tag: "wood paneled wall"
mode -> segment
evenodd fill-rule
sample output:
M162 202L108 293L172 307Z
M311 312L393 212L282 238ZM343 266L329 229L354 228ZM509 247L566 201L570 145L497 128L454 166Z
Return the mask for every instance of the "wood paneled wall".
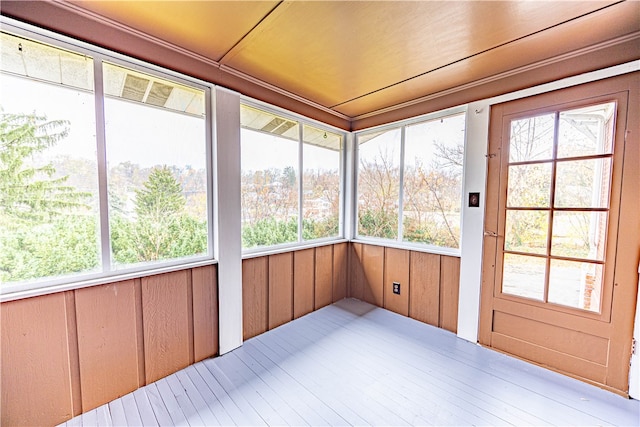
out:
M243 338L248 339L344 298L347 296L347 243L330 245L243 260Z
M1 423L5 425L47 425L60 423L218 352L218 311L216 266L202 267L9 302L0 305L1 323L1 386L2 390ZM243 260L243 336L247 339L346 297L354 297L412 318L455 332L457 325L459 258L358 243L342 243ZM393 294L392 282L400 283L401 295Z
M217 274L215 265L181 271L2 303L0 307L1 319L1 378L2 400L0 425L54 425L94 408L218 352Z
M349 280L348 295L395 312L435 326L443 328L455 333L457 328L459 277L460 273L460 258L454 257L351 242L349 254ZM400 295L393 293L393 282L400 283Z

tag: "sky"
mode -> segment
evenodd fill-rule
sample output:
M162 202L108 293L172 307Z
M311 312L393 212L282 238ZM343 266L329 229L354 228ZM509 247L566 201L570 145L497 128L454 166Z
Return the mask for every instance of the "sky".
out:
M435 154L435 143L441 143L448 147L452 148L459 144L464 144L465 124L465 114L459 114L442 118L419 123L414 125L407 126L405 132L405 143L404 162L405 166L416 166L416 159L426 168L430 167ZM401 129L397 127L389 130L359 145L360 158L372 161L375 157L379 157L381 153L392 156L393 164L398 168L400 163L400 153Z
M205 167L205 119L112 98L105 98L105 111L107 151L109 164L114 165L127 161L146 167L165 164L181 167L189 166L199 169ZM60 86L2 74L0 80L0 104L5 112L46 115L49 120L67 120L71 123L69 136L58 143L51 153L92 160L96 160L95 97L90 93ZM281 169L290 165L297 169L298 155L297 142L242 129L242 168L248 170L259 170L271 167ZM305 150L304 169L338 169L340 155L334 151L307 146Z
M105 111L108 159L111 166L127 160L147 168L161 163L182 167L189 165L195 168L205 168L205 123L204 119L120 100L106 98L105 103ZM95 102L93 94L68 88L2 74L0 81L0 104L6 113L36 113L47 116L49 120L61 119L70 121L70 132L68 137L58 143L54 150L58 154L64 154L91 160L96 160Z
M242 161L242 170L249 171L263 170L270 168L283 169L288 166L298 169L298 142L273 135L242 129L241 133ZM313 146L309 144L305 144L303 163L305 170L312 169L316 170L321 169L327 170L339 169L340 156L338 152Z

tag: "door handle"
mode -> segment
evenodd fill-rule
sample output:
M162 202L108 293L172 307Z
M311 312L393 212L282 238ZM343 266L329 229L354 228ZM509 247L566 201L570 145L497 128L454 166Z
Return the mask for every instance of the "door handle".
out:
M484 231L484 236L495 237L499 237L499 236L496 232L490 231Z

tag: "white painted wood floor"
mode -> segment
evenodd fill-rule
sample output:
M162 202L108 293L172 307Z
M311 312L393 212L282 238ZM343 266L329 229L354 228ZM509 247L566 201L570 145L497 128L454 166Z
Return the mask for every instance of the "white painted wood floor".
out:
M71 420L65 426L236 425L636 425L640 425L640 401L626 399L598 388L459 339L453 334L350 298L325 308L247 341L242 347L221 357L205 360Z

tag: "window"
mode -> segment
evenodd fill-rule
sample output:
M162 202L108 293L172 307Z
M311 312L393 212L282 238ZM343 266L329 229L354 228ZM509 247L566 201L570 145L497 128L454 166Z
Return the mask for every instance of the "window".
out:
M596 312L600 311L610 207L611 179L613 160L616 103L612 102L570 110L556 111L536 116L519 118L510 121L509 162L507 168L507 184L502 292L508 294Z
M108 207L113 267L118 268L134 264L202 255L208 254L206 138L204 91L111 64L104 63L106 157L108 168Z
M205 88L102 61L102 55L89 52L74 52L9 33L1 33L0 112L0 280L3 292L104 277L110 274L211 258L208 174L210 150L206 128Z
M358 152L357 200L357 233L359 237L387 239L411 244L416 243L454 249L459 249L461 214L463 157L465 132L465 113L457 113L436 116L417 123L357 134Z
M340 233L340 215L342 135L322 127L305 123L243 103L241 107L241 127L242 171L241 194L242 216L242 245L246 249L297 243L304 241L339 237Z

